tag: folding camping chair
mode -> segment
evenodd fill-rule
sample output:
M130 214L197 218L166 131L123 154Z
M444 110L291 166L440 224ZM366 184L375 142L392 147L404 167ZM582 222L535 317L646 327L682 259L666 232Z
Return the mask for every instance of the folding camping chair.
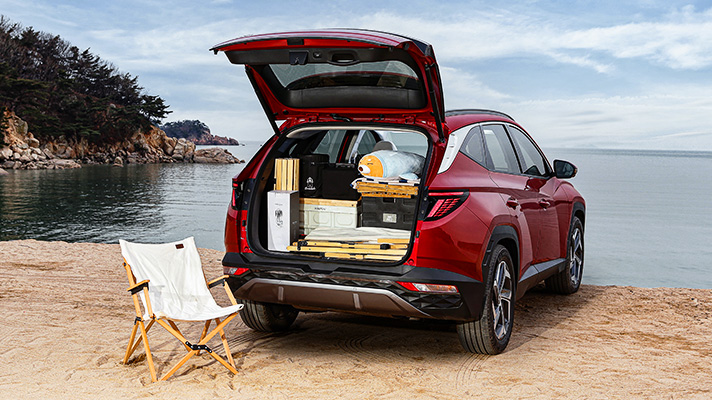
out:
M132 243L120 240L121 249L130 286L127 290L131 293L136 311L136 317L123 362L124 364L143 341L152 381L156 382L157 378L147 334L154 323L158 323L182 343L188 352L180 361L160 379L165 380L171 376L193 356L204 350L233 373L237 373L223 329L237 314L243 305L237 304L224 276L208 283L203 272L200 259L193 237L180 241L163 244L146 244ZM203 331L197 344L193 344L185 338L176 325L175 321L205 321ZM233 305L226 307L219 307L208 289L222 283ZM228 361L208 347L207 342L219 332ZM213 330L208 331L212 320L216 325ZM143 314L139 303L139 297L143 305ZM136 340L136 334L140 329L140 335ZM144 321L149 321L147 327Z

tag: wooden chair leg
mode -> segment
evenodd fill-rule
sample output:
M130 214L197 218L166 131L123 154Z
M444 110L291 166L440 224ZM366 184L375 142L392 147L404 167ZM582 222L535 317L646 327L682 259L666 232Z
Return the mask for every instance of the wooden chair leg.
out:
M233 318L237 316L237 312L230 315L222 321L215 318L217 326L210 332L206 332L210 321L207 321L204 327L204 331L201 335L201 339L197 345L205 345L216 334L220 333L223 344L226 351L229 362L213 351L207 352L214 358L235 375L237 372L223 329ZM199 352L199 350L193 350L186 344L187 340L182 334L173 321L169 320L158 319L157 322L180 341L189 351L179 362L160 379L162 381L167 379L171 376L191 358ZM155 372L145 336L145 330L143 330L143 325L141 320L141 326L144 343L147 348L147 354L149 358L149 363L152 373L152 377L155 383Z
M127 363L130 356L133 352L134 346L134 342L138 328L138 321L135 321L130 337L125 354L125 356L123 360L123 364Z
M220 329L219 333L221 338L228 362L234 367L235 367L235 363L233 358L223 329ZM220 325L220 319L216 317L215 322L216 320L216 325Z
M201 334L199 341L202 341L206 335L208 331L211 321L212 320L207 320L204 325L204 328ZM200 355L200 351L199 350L197 354Z
M124 364L128 362L129 357L133 354L141 343L142 342L142 338L140 335L132 347L129 352L127 348L127 354L125 358ZM155 321L153 320L152 319L146 327L146 333L148 333L153 325ZM135 324L136 328L138 328L138 324Z
M181 367L191 358L197 353L197 351L191 350L188 354L181 359L176 365L161 378L162 382L166 380L171 376Z
M234 374L238 374L236 368L232 365L225 361L225 359L216 353L214 352L210 352L207 354L209 354L224 366L231 372Z
M146 353L147 360L149 365L149 368L151 375L152 382L156 382L157 380L155 368L153 362L152 356L150 348L148 341L147 334L143 320L139 320L139 326Z

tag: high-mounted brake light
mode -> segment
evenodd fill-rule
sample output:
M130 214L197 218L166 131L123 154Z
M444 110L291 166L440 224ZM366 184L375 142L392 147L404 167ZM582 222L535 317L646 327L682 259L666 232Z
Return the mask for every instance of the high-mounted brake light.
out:
M466 191L453 191L449 192L433 192L429 193L430 205L426 220L435 220L443 217L449 214L459 207L467 198L470 192Z
M402 282L398 281L397 283L402 286L408 290L418 292L441 293L459 293L457 287L453 285L432 284L420 283L406 282Z

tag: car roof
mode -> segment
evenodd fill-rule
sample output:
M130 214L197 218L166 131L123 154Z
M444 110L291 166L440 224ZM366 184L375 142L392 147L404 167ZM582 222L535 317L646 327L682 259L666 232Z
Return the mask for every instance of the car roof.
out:
M483 122L496 121L512 123L518 125L511 116L498 111L482 109L460 109L456 110L450 110L445 112L446 123L451 131L453 131L467 125Z

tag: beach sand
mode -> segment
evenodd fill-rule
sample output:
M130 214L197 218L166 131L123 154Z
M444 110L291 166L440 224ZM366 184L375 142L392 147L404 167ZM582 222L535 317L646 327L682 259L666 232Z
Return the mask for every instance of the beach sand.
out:
M292 331L278 334L254 333L237 318L226 331L239 373L235 377L208 355L195 356L167 382L152 383L143 356L125 366L121 363L135 315L118 245L21 240L0 243L0 398L213 398L267 399L480 398L712 398L712 290L620 287L583 285L578 293L570 296L553 295L538 287L523 297L516 306L514 332L506 352L497 356L473 355L462 351L453 325L444 322L399 320L334 313L300 314ZM159 326L148 333L159 375L165 373L185 352L183 346ZM221 274L221 251L200 249L208 280ZM212 289L220 304L229 304L221 288ZM199 323L183 333L198 338L201 328ZM214 348L222 352L219 340L213 339Z

